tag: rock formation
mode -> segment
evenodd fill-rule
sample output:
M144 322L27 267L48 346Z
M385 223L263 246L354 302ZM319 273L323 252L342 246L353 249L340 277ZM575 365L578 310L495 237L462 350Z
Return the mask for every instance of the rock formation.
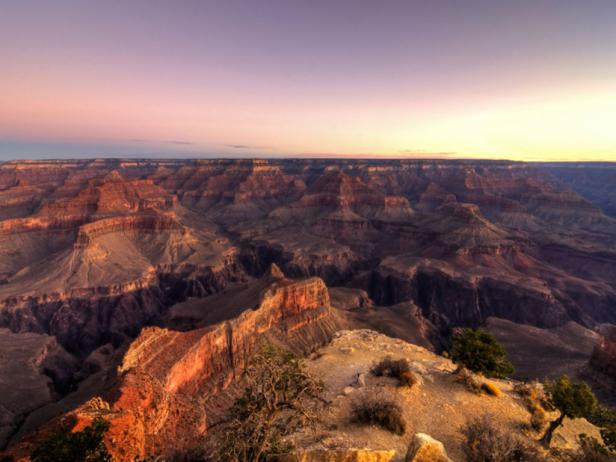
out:
M273 266L262 280L254 283L262 288L252 307L235 318L205 327L184 331L155 327L144 328L131 344L115 370L109 370L104 397L111 403L100 412L92 409L91 400L63 418L74 416L76 424L83 426L94 417L102 413L111 424L106 445L118 460L133 460L135 456L143 457L149 453L170 455L191 449L197 441L208 433L209 426L216 420L220 397L241 373L246 360L259 344L267 340L284 345L291 350L305 353L320 345L327 343L339 325L331 310L328 291L322 280L315 278L292 280L285 278L278 268Z

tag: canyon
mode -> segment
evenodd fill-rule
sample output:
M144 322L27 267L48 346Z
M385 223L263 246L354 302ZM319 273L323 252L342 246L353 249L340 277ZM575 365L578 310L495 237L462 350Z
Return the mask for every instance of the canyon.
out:
M94 414L103 412L112 423L109 445L120 460L166 451L172 441L176 450L184 453L220 419L233 394L235 379L259 341L268 340L304 355L328 343L339 329L370 328L439 352L449 347L452 328L485 326L506 345L521 378L552 376L562 372L589 377L598 389L614 390L614 372L607 366L614 356L612 324L616 324L616 221L613 203L616 187L612 164L533 164L501 161L288 159L280 160L146 160L97 159L89 160L21 161L0 163L0 390L11 390L26 382L36 399L25 393L0 393L0 448L25 452L35 431L68 419L78 428ZM552 360L535 365L532 358L543 353Z

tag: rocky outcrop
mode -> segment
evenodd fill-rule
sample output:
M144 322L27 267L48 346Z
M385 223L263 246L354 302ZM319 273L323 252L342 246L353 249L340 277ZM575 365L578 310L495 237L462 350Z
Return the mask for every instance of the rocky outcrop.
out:
M36 297L29 296L5 300L0 303L0 326L8 327L12 332L38 332L55 336L66 349L82 357L101 345L110 342L117 346L138 334L142 326L155 321L170 306L189 297L201 297L220 291L229 283L241 277L241 270L231 262L219 269L203 266L183 265L179 267L160 267L153 270L140 279L110 286L79 289Z
M30 412L53 402L59 394L63 393L70 387L73 374L78 369L78 362L59 345L53 337L31 333L25 334L15 334L5 329L0 329L0 405L0 451L6 445L21 423Z
M153 453L188 450L195 445L195 439L206 434L211 423L210 409L216 415L218 395L238 378L246 361L259 343L268 338L293 350L307 352L329 340L337 325L330 308L328 291L322 280L315 278L295 281L278 277L262 293L255 309L243 312L239 317L209 327L183 332L155 327L145 328L128 349L118 370L120 378L113 394L118 398L111 404L109 446L115 454L124 458ZM273 274L281 275L274 269Z
M164 230L170 230L183 231L183 227L178 222L172 218L159 215L136 215L134 216L125 216L112 218L102 219L83 225L79 227L75 241L75 246L87 246L95 238L103 235L118 232L136 231L156 234Z

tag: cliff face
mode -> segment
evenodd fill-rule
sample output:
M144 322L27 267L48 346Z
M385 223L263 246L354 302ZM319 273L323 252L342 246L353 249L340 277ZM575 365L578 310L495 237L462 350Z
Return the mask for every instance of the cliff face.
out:
M30 333L26 334L15 334L5 329L0 329L0 369L1 373L0 384L0 447L4 447L17 430L28 414L38 408L48 405L56 400L59 394L66 390L72 379L72 374L78 369L78 362L59 346L55 339L50 336Z
M132 460L136 456L162 453L167 455L191 449L207 433L212 421L209 410L216 414L216 409L225 404L225 391L240 374L247 359L258 344L266 339L280 343L292 349L305 352L327 342L337 327L337 322L331 312L328 290L322 280L315 278L294 281L281 277L267 285L256 302L255 307L228 321L185 332L156 327L146 327L130 345L117 369L118 377L108 394L111 405L104 415L112 424L107 439L108 447L119 460ZM80 425L85 425L91 416L87 405L74 412Z

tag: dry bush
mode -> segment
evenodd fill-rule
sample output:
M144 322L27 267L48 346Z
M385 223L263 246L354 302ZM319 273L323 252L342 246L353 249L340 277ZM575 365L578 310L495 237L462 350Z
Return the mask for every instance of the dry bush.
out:
M412 371L407 371L402 373L399 379L400 381L400 385L403 386L412 387L416 384L419 383L419 379L416 374Z
M284 438L294 431L315 421L323 387L322 383L308 374L302 361L291 353L273 345L264 345L252 358L245 368L243 379L245 386L244 393L235 402L230 411L230 419L225 431L225 435L215 460L229 462L260 462L268 455L286 452L291 448Z
M525 383L519 383L514 386L514 391L521 396L527 409L531 413L530 426L534 431L540 431L544 429L547 423L547 416L545 406L548 406L547 396L543 386L540 382L536 381Z
M502 392L499 387L495 384L491 382L484 382L482 383L481 384L481 390L487 394L492 396L497 397L501 396Z
M532 429L538 432L543 430L547 422L547 415L545 410L539 404L531 410L531 417L530 424Z
M402 415L402 408L393 398L389 397L383 393L376 393L372 390L363 392L351 402L351 420L356 423L362 424L375 425L379 426L393 433L400 435L404 434L406 429L406 423Z
M474 373L463 367L459 367L455 373L455 378L456 382L463 384L468 390L474 393L481 393L481 382Z
M547 403L547 397L543 385L537 381L531 381L533 382L519 383L514 386L514 391L522 397L530 412L538 405L544 409Z
M409 371L412 375L411 366L407 360L403 358L401 359L393 359L390 355L375 364L370 371L372 374L378 377L393 377L394 379L398 379L399 384L412 386L417 380L409 385L407 380L411 377L408 375Z
M562 455L559 459L568 462L614 462L616 459L616 454L611 452L596 439L582 434L579 441L580 445L579 449L574 452L570 452L566 455Z
M492 422L493 418L485 414L468 422L461 430L465 440L463 448L465 453L467 462L543 462L547 460L537 445L530 441L525 441L521 438L499 429Z

